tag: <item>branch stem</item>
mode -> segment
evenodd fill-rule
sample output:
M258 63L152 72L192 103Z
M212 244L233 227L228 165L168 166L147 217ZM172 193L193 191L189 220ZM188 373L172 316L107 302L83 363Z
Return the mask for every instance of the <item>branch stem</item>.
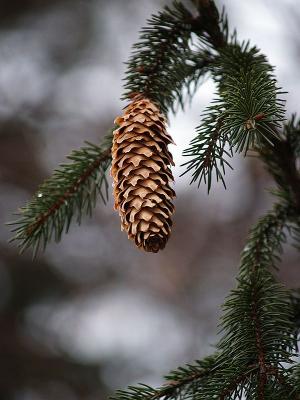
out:
M51 217L54 213L58 211L63 204L78 191L79 187L85 183L95 170L99 167L101 163L109 159L111 155L111 149L107 149L100 155L98 159L93 162L86 171L84 171L80 177L65 191L63 195L59 197L55 203L48 209L48 211L38 216L37 217L35 222L27 227L26 230L27 235L31 235L34 231L45 223L49 217Z

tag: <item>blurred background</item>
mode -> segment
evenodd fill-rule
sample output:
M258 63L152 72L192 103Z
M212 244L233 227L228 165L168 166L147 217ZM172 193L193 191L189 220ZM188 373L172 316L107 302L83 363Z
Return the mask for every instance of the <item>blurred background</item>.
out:
M30 252L20 256L15 245L8 245L9 229L3 224L13 219L12 213L29 199L38 186L71 151L83 145L84 140L99 143L124 105L119 99L122 93L122 80L131 45L137 40L139 29L150 15L169 1L157 0L1 0L0 11L0 300L0 400L104 400L115 390L137 382L160 385L162 375L181 364L210 354L217 339L220 306L229 290L234 286L241 251L251 224L271 206L272 198L265 190L273 184L259 161L235 156L233 161L234 170L227 173L227 190L216 183L208 197L205 187L189 186L189 176L179 178L182 150L186 148L200 120L200 114L213 97L214 87L209 79L205 82L186 111L170 117L170 131L178 145L172 148L176 163L175 170L177 199L174 231L166 249L157 255L139 252L120 230L119 216L112 209L112 201L106 206L99 202L92 219L85 218L81 227L74 225L60 244L53 244L33 263ZM286 96L288 115L298 110L300 90L300 15L296 0L260 0L248 2L225 0L218 5L226 5L232 29L236 26L240 39L249 39L266 53L276 70L280 85L289 92ZM279 278L291 287L300 287L298 268L299 256L288 244Z

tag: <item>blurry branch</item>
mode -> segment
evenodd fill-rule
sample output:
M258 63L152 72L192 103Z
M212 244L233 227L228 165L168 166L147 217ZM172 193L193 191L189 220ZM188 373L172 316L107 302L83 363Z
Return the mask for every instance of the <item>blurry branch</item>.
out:
M41 185L31 201L18 212L19 219L9 224L14 226L15 236L10 240L18 240L22 252L32 245L34 257L41 246L45 247L54 235L55 241L60 241L63 231L67 232L71 222L75 215L79 225L83 213L91 215L98 196L102 199L105 204L108 194L108 185L106 174L110 164L111 156L111 135L108 135L100 146L88 143L86 147L73 151L68 158L72 163L62 165L54 171L53 175Z

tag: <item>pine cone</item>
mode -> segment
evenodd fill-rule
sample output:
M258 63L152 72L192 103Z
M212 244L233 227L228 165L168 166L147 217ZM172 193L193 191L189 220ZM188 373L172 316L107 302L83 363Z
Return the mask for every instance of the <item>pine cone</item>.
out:
M171 153L168 150L167 145L173 142L166 130L166 121L156 105L148 99L138 94L125 109L122 116L116 118L115 122L119 127L114 132L112 152L112 165L111 172L114 182L114 191L115 207L121 217L121 229L127 232L129 238L134 240L137 246L149 252L157 252L164 247L170 235L172 223L171 217L175 208L171 202L176 193L170 187L170 182L173 178L169 165L174 165Z

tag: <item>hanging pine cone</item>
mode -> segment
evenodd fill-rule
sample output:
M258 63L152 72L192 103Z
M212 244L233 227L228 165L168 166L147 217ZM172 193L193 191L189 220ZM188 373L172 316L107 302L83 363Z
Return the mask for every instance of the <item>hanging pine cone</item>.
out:
M170 187L170 182L173 178L169 165L174 165L171 153L168 150L167 145L173 142L166 130L166 121L156 105L150 100L138 94L125 109L122 116L116 118L115 122L119 127L114 132L112 152L112 167L111 172L114 182L114 191L115 209L119 211L121 218L121 229L127 232L129 238L135 240L136 245L146 251L155 253L164 248L170 234L172 224L171 217L175 208L171 202L176 193Z

